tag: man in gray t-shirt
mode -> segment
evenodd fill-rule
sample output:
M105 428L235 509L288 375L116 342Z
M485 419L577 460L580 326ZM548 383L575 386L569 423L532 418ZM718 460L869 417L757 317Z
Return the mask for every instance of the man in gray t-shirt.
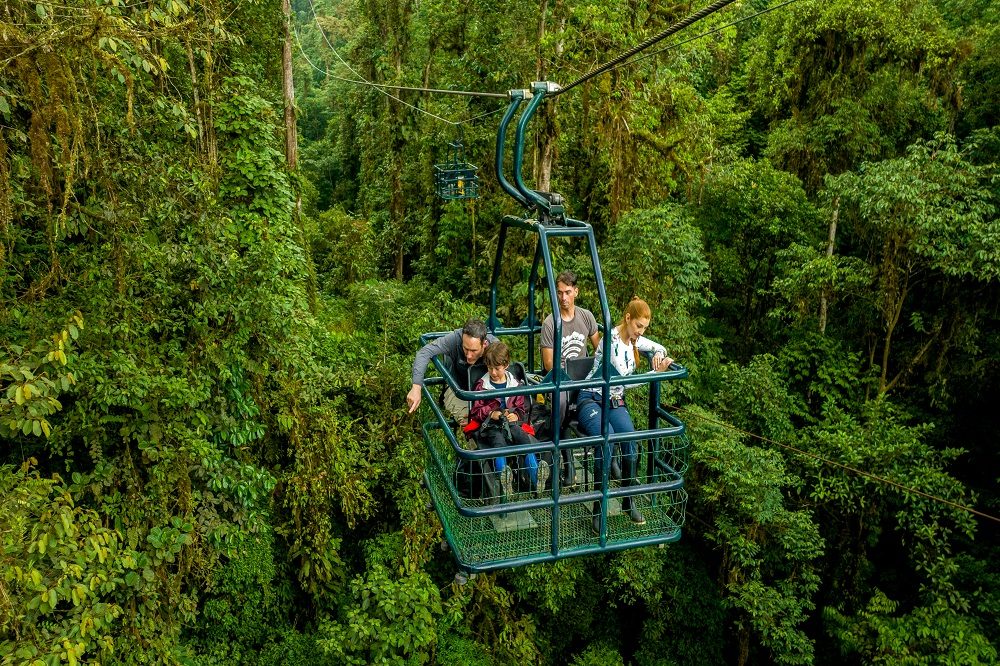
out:
M573 271L567 270L560 273L556 279L557 298L562 326L561 353L561 366L565 366L567 359L588 356L587 341L590 340L591 348L596 350L601 337L597 322L592 312L575 306L575 300L579 292L577 285L577 277ZM542 362L546 371L550 371L553 367L555 340L555 325L553 316L549 315L543 322L541 330L540 343ZM576 481L575 467L572 450L565 449L561 452L563 461L561 471L562 482L567 489L575 485ZM565 423L569 396L569 392L560 392L560 422Z
M559 274L556 281L557 297L562 322L561 365L565 366L566 360L587 355L587 340L595 350L600 340L600 333L596 319L589 310L575 307L575 300L579 292L577 285L577 277L573 271L566 270ZM542 324L540 339L542 362L546 371L551 370L553 366L555 327L553 316L549 315Z

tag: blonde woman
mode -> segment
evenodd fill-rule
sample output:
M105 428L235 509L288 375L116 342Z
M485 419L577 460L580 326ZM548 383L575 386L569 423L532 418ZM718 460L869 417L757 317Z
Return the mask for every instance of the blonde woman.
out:
M611 330L610 350L611 356L609 360L617 374L627 376L635 373L640 352L653 353L652 370L657 371L667 370L674 360L667 356L663 346L643 336L651 321L651 310L644 300L634 297L626 307L621 322ZM577 402L577 411L580 428L587 435L595 436L601 434L602 412L602 387L581 390ZM609 433L634 432L635 428L624 401L624 389L632 387L620 385L609 387ZM622 486L630 486L636 482L636 476L638 455L635 440L616 442L622 457ZM645 524L645 519L630 496L622 499L622 509L634 524ZM603 447L597 446L595 454L595 478L600 490L603 477ZM591 378L601 375L604 345L599 344L596 351L594 366L587 377ZM593 508L593 528L596 534L600 529L600 501Z

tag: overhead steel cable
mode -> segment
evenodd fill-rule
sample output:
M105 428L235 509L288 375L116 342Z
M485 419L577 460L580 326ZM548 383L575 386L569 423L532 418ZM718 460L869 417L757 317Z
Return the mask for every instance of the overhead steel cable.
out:
M717 33L758 17L802 0L786 0L786 1L726 24L684 40L673 43L665 47L633 59L627 62L620 62L607 71L611 71L620 67L637 63L680 46ZM545 61L547 65L555 66L555 61L547 59ZM569 70L576 69L570 66Z
M362 82L353 81L333 74L324 68L320 67L313 62L306 53L303 47L296 28L293 28L296 37L296 41L300 51L310 66L316 70L333 79L347 82L358 83ZM406 106L446 123L454 125L457 123L420 108L401 99L385 91L378 91Z
M789 0L726 24L632 60L634 56L666 38L724 8L736 0L717 0L716 2L688 16L659 33L608 62L590 71L569 84L550 94L550 97L555 97L597 76L622 66L644 60L669 50L716 33L757 17L787 6L801 0ZM456 90L408 86L402 86L375 83L367 80L342 57L329 39L321 25L312 0L309 0L310 9L318 30L329 48L341 63L355 75L358 79L351 79L334 75L319 68L310 61L312 66L337 80L358 85L365 85L378 89L386 94L384 90L394 90L486 98L508 98L508 93ZM450 123L455 124L416 107L401 100L397 97L389 95L401 103ZM305 54L300 42L299 49Z
M811 458L831 466L837 467L880 483L891 486L906 493L910 493L995 522L1000 524L1000 517L994 516L978 510L906 485L893 480L798 448L745 430L728 423L707 417L703 415L675 405L667 405L668 408L690 415L703 421L723 427L755 439L772 444L791 451L802 456Z
M612 69L653 45L706 17L722 9L736 0L718 0L712 4L688 16L659 33L625 52L607 63L592 70L549 96L554 97L560 95L577 86L595 77Z
M364 77L358 72L345 60L340 56L339 52L332 44L328 38L325 31L319 23L319 19L314 6L313 0L309 0L309 4L314 21L324 40L330 49L341 63L358 78L366 81Z
M803 0L786 0L786 1L726 24L687 39L678 42L672 43L665 47L636 58L627 63L618 63L613 69L626 65L630 65L642 61L683 45L710 35L718 33L724 30L753 19L765 14L795 3Z

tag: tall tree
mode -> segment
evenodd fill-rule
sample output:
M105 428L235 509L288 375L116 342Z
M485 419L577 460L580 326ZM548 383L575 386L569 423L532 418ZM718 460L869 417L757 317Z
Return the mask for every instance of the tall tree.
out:
M878 286L873 303L882 330L869 338L869 364L878 371L878 394L884 394L909 381L918 368L925 368L943 382L941 373L957 341L976 334L973 303L962 297L968 287L975 289L1000 280L999 232L993 220L997 209L996 195L987 184L994 178L994 168L969 162L968 149L960 150L951 137L940 136L932 141L915 143L904 158L862 165L857 174L847 174L832 184L832 189L851 205L853 228L867 253L867 262L873 267Z
M958 43L931 2L838 2L800 3L764 19L761 30L750 44L746 65L747 85L756 113L768 126L766 152L779 166L798 174L810 192L820 189L824 174L844 172L864 161L899 156L916 136L928 138L935 132L951 128L961 100L955 76L963 55Z

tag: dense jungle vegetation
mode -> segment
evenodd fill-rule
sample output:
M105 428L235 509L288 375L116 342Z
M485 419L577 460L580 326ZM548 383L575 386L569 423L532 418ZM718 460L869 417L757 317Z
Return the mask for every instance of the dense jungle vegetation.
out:
M701 7L696 4L630 0L294 0L10 0L0 10L0 660L4 664L637 664L996 664L1000 645L1000 523L854 474L698 418L689 418L693 441L688 522L679 543L479 576L461 587L422 486L423 444L403 401L420 332L446 330L485 310L499 218L518 209L492 179L493 141L504 100L398 93L399 100L348 80L499 92L547 79L565 84ZM652 335L693 371L668 397L689 411L999 516L997 430L1000 387L1000 6L991 0L803 0L600 76L542 108L532 130L526 180L565 195L572 215L595 225L614 315L634 293L654 307ZM463 123L468 157L482 167L483 197L446 204L433 195L433 168L457 130L422 111ZM532 249L522 240L505 266L503 317L521 318ZM677 35L678 41L764 9L765 0L744 0ZM595 308L595 290L578 247L558 250L558 267L582 269L581 306ZM286 114L283 57L294 73L295 114ZM299 141L285 141L294 119Z

